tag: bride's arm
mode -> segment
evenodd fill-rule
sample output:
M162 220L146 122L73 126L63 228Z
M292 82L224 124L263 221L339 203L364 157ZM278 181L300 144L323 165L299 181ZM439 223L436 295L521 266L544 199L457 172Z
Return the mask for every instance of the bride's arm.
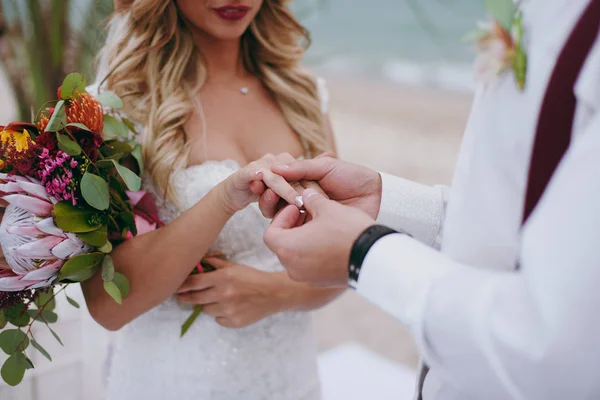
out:
M122 273L129 279L131 287L129 295L119 306L104 292L102 278L97 274L91 279L82 283L83 292L90 312L93 318L106 329L117 330L138 316L159 304L169 297L186 278L193 268L206 252L232 214L224 208L219 194L220 188L210 192L193 207L162 228L136 237L116 247L112 255L116 270Z
M98 275L82 284L83 290L90 313L95 320L109 330L117 330L138 316L161 303L174 293L205 254L231 216L254 200L255 196L250 187L252 183L262 178L270 187L283 194L288 202L293 202L297 192L281 178L271 173L268 167L273 160L262 160L248 165L217 186L194 206L167 225L155 231L138 236L125 242L117 247L112 254L116 270L122 273L129 279L131 288L129 295L119 306L104 292L102 278Z

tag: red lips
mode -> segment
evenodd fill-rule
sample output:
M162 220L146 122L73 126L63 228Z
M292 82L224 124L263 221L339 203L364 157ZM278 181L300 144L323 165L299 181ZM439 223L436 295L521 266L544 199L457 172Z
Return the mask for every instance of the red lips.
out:
M243 19L247 14L250 8L251 7L239 5L227 5L212 9L223 19L229 21L237 21Z

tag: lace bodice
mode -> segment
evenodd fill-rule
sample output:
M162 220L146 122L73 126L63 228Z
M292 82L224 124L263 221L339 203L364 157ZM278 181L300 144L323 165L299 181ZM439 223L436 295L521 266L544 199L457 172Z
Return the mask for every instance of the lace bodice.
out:
M201 315L183 338L179 337L180 326L189 315L191 309L184 309L172 298L133 321L117 333L109 363L108 400L165 400L169 399L226 400L319 400L320 392L316 361L317 355L310 313L287 312L274 315L246 328L234 330L222 327L209 316ZM260 270L273 272L284 270L277 258L264 244L263 235L270 222L261 215L257 205L253 204L233 216L224 227L210 250L223 252L228 259ZM208 162L173 173L171 184L180 203L176 206L162 199L149 178L144 177L144 188L155 195L161 219L168 224L182 212L193 206L215 186L240 168L234 160ZM321 80L320 86L325 108L326 98Z
M221 327L209 316L200 316L183 339L179 339L179 327L190 313L189 309L182 309L174 299L170 299L132 322L119 332L110 367L108 394L109 400L127 400L136 399L155 400L176 399L254 400L273 399L282 400L319 399L319 386L316 368L316 347L309 314L290 312L275 315L246 328L237 330ZM227 259L266 271L283 271L276 257L263 243L262 236L268 225L255 204L232 216L213 245L213 249L225 253ZM207 192L240 167L233 161L210 162L175 173L172 181L182 212L197 203ZM158 200L161 219L167 224L179 215L178 209L171 203ZM153 185L145 178L145 190L154 191Z

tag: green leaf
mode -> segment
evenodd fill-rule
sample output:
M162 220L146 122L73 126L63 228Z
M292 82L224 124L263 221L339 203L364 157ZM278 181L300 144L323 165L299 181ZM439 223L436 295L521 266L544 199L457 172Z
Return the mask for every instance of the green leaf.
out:
M202 305L196 305L191 315L189 316L181 327L181 330L180 337L183 337L201 313L202 313L203 307Z
M144 171L145 167L145 165L142 152L142 146L138 143L133 149L130 154L135 158L138 163L138 165L141 175Z
M107 235L107 227L104 225L98 229L94 231L85 233L77 233L77 237L86 243L90 245L98 248L104 246L108 242Z
M112 253L113 247L110 241L106 240L108 241L102 246L98 248L98 252L99 251L106 254Z
M102 146L101 151L102 155L106 157L111 157L119 154L121 155L131 153L132 147L128 143L112 140L107 142Z
M67 201L62 201L55 204L53 208L53 217L55 225L64 231L76 233L82 233L91 232L99 229L102 225L104 217L100 212L88 207L81 207L73 206L71 202Z
M115 271L114 266L112 259L109 255L105 255L105 256L102 263L102 273L101 271L103 281L108 282L114 281L113 280L115 275Z
M81 123L69 123L65 126L68 128L69 127L74 127L85 130L91 132L91 130L85 125Z
M0 329L3 329L6 325L7 323L6 318L4 312L4 310L0 310Z
M66 100L75 97L79 93L86 93L86 81L83 75L76 73L70 73L64 80L61 87L60 95L62 100Z
M106 292L107 293L111 296L116 303L120 305L122 304L122 296L120 291L116 284L113 282L106 282L105 280L104 284L104 288Z
M19 327L23 327L28 325L30 321L30 317L26 311L26 307L24 303L20 303L6 309L5 314L7 321L13 325Z
M86 171L81 181L80 186L83 198L90 206L102 211L107 210L109 206L110 202L109 189L108 184L104 179L99 176Z
M494 18L509 32L511 32L514 18L516 13L516 6L513 0L486 0L485 3L486 8L489 13Z
M50 361L52 361L52 359L49 353L36 341L32 339L31 341L31 345L36 349L46 358Z
M11 355L20 352L24 351L29 345L29 339L25 333L19 329L11 329L1 332L0 333L0 347L6 354Z
M61 134L57 132L57 136L58 146L60 150L66 153L71 156L76 156L81 154L82 150L78 143L70 139L68 135L64 134Z
M111 91L104 91L99 94L96 98L100 103L103 107L107 107L115 109L119 109L123 107L123 103L119 96L115 93Z
M67 301L74 307L78 309L80 308L80 305L73 299L67 295L66 294Z
M119 212L119 217L125 224L133 236L137 236L137 228L135 222L135 216L133 212L121 212L120 214Z
M63 266L60 271L59 279L71 279L74 275L83 271L87 271L92 269L101 263L104 256L105 255L101 253L97 252L96 253L84 254L73 257L68 260Z
M134 192L140 190L141 186L141 178L129 169L123 166L116 161L111 159L107 160L103 160L100 162L98 162L98 166L104 168L107 164L112 163L116 169L119 175L123 180L129 190Z
M93 269L84 270L74 274L61 280L62 283L76 283L85 281L89 279L94 276L96 272L96 268L91 268Z
M139 134L133 122L130 120L126 118L122 118L123 123L126 125L130 132L131 132L136 136L140 135Z
M11 386L17 386L22 380L24 376L26 368L26 356L22 353L15 353L8 358L4 363L0 372L2 377L5 382Z
M24 364L25 368L28 369L33 369L35 368L32 361L27 357L25 357Z
M65 346L64 345L60 338L52 328L47 324L46 325L55 339L56 339L61 346Z
M44 321L45 321L48 323L56 323L58 320L58 315L55 313L51 311L43 310L41 314L42 317Z
M104 121L103 134L105 138L114 138L119 137L128 138L129 135L129 131L126 125L121 121L114 117L109 115L104 115Z
M56 302L54 297L54 293L51 289L47 291L39 291L34 303L38 308L43 308L50 311L55 310Z
M127 298L129 294L130 290L130 285L128 280L124 274L117 272L116 271L113 282L118 288L123 298Z
M53 132L57 132L63 129L68 124L65 108L65 104L64 100L60 100L56 105L48 123L45 131Z

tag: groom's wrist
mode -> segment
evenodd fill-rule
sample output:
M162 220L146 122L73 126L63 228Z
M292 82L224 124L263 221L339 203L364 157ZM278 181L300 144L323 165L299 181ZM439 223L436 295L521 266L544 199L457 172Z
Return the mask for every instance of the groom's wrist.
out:
M355 241L351 249L348 270L348 282L349 286L355 289L358 283L362 266L366 256L371 248L377 241L386 236L391 234L398 233L397 231L382 225L373 225L363 231Z

